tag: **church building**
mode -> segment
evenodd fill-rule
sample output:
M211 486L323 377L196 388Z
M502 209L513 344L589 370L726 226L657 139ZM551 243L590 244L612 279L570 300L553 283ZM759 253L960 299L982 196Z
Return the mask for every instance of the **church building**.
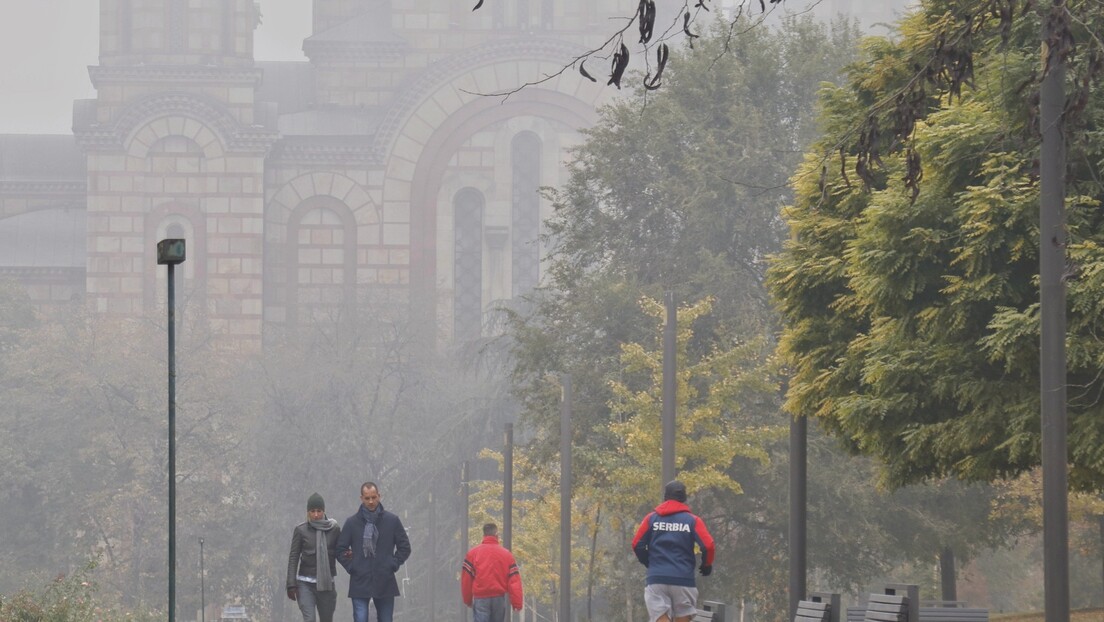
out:
M0 136L0 276L21 281L41 308L82 302L97 313L132 317L164 308L165 270L156 264L155 243L162 238L185 238L188 260L177 269L179 298L228 343L256 347L264 338L311 323L353 321L364 313L396 313L434 328L438 342L482 336L491 309L536 287L541 275L541 223L550 209L537 190L561 182L566 150L579 140L578 130L595 122L597 102L610 94L563 65L600 41L610 16L625 12L621 0L496 0L478 11L460 0L313 0L313 32L303 43L303 62L263 62L253 58L253 36L265 4L252 0L100 0L100 64L88 68L97 98L74 102L73 136Z
M201 318L221 340L247 349L314 323L355 322L367 314L392 314L409 319L438 344L478 338L493 330L495 308L526 293L541 281L541 223L551 210L538 188L563 183L567 153L597 116L597 105L617 91L564 66L605 41L617 19L633 14L634 0L488 0L475 12L473 0L313 0L312 34L302 43L305 61L265 62L253 57L253 32L263 18L264 0L100 0L100 64L88 68L96 98L74 102L72 136L0 135L0 277L23 283L40 309L83 303L99 315L138 316L164 309L165 271L156 264L155 243L162 238L185 238L188 258L177 271L182 313ZM604 77L608 59L593 58L591 73ZM825 0L816 7L850 8L850 0ZM910 0L889 0L896 11Z

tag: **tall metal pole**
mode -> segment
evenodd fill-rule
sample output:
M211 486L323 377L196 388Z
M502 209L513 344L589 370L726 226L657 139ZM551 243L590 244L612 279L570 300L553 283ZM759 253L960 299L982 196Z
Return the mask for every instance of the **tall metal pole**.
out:
M562 379L561 430L561 471L560 478L561 502L560 584L559 622L571 622L571 616L571 503L572 463L571 429L572 409L572 388L570 376L566 375Z
M176 408L175 389L175 309L174 264L170 263L167 265L168 353L168 518L168 621L175 622L175 569L176 551L175 522L176 505L175 430L175 412Z
M676 409L676 359L677 337L677 309L673 292L667 290L665 294L666 318L663 339L662 414L662 477L661 488L676 477L675 461Z
M802 416L795 416L790 420L789 510L790 514L789 529L789 619L795 619L798 601L805 598L807 586L807 419Z
M1063 278L1066 260L1066 222L1064 208L1066 157L1063 116L1065 104L1064 82L1066 74L1065 61L1059 53L1051 54L1047 43L1059 40L1059 31L1070 26L1065 0L1054 0L1043 16L1043 52L1044 74L1040 96L1040 113L1042 136L1040 163L1040 314L1041 321L1040 364L1044 555L1044 598L1046 622L1068 622L1070 615L1068 545L1066 370L1065 338L1066 334L1066 293Z
M200 553L200 570L201 592L201 622L205 622L205 595L204 549L203 550L204 540L201 536L199 539Z
M503 479L503 546L507 549L512 549L512 517L513 495L513 423L505 423L505 432L504 462Z
M429 591L430 609L429 622L435 622L436 616L437 565L435 565L436 553L437 513L433 492L431 491L429 495L429 523L430 527L428 536L429 542L428 546L430 563L429 582Z
M461 515L461 548L460 559L464 560L470 547L469 537L470 525L470 520L469 516L470 512L470 462L466 460L462 462L461 476L462 501L463 505ZM461 603L461 622L466 621L468 608Z

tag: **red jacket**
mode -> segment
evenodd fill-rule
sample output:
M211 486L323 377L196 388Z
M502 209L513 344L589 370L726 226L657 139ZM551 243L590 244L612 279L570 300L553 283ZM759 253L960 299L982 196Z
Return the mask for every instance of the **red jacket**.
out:
M461 590L464 603L470 607L474 598L487 598L500 597L508 593L513 610L521 610L523 603L523 593L519 570L514 557L510 551L500 545L497 536L485 536L480 544L470 550L464 560L461 575Z

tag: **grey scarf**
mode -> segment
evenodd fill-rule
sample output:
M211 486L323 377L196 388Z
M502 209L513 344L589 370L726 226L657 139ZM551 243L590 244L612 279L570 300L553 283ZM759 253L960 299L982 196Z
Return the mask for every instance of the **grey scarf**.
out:
M362 553L367 558L371 558L375 556L379 533L376 524L382 512L382 504L376 506L376 511L371 511L362 505L359 512L365 523L362 544Z
M326 518L320 521L309 521L310 527L315 530L316 541L317 591L334 591L334 585L325 533L337 526L337 520Z

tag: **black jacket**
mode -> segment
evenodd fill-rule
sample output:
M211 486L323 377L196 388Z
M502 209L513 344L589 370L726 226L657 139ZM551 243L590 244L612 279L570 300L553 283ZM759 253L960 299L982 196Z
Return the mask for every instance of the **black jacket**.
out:
M291 542L286 583L286 587L296 587L296 575L317 578L317 572L316 530L307 522L303 522L294 528ZM324 534L331 573L336 578L336 547L341 529L336 526Z
M379 533L375 554L372 558L364 557L362 544L365 522L359 511L346 520L337 543L337 559L350 575L348 597L353 598L394 597L401 595L394 574L411 555L411 545L401 521L396 515L385 510L381 507L381 513L376 525ZM351 559L346 558L345 551L352 551Z

